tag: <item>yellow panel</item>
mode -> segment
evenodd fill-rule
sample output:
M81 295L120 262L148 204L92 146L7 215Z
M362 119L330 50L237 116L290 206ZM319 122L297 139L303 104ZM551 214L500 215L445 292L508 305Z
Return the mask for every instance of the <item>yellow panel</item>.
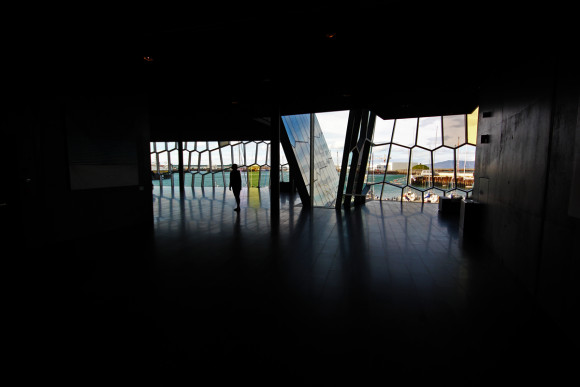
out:
M477 137L478 121L478 117L479 107L477 107L472 113L467 115L468 137L467 142L470 144L476 145Z

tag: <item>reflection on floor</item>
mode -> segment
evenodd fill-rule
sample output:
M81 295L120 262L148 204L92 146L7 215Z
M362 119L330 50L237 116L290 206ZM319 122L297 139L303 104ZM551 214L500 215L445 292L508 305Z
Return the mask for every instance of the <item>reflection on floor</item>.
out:
M50 315L66 316L49 334L45 356L51 356L51 344L66 352L59 369L69 378L77 374L85 380L90 378L158 385L175 385L177 378L192 384L206 376L214 383L222 381L284 383L327 383L333 381L359 381L380 376L379 383L430 381L473 384L483 381L534 380L540 376L563 377L570 358L563 351L566 343L555 328L534 311L530 297L480 246L463 243L456 219L439 217L436 205L408 203L371 202L362 207L339 211L318 208L309 211L295 205L300 200L284 195L282 199L279 230L272 233L268 189L243 192L241 213L234 212L235 202L230 192L223 189L194 189L179 199L178 190L154 190L154 228L151 235L120 235L93 245L71 245L83 257L73 264L80 275L61 284L65 299L55 302Z

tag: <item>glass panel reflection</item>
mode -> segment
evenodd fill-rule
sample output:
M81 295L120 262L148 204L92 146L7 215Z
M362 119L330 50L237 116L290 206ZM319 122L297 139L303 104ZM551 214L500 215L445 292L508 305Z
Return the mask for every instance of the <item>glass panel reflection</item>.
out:
M325 138L319 123L315 115L305 114L299 115L283 116L282 120L291 143L295 158L300 170L300 174L313 201L313 206L328 207L334 207L336 199L339 175L337 171ZM313 188L313 192L310 192L310 153L311 147L310 140L313 142L314 162L313 168L314 175ZM311 122L311 116L313 120L314 137L310 139Z

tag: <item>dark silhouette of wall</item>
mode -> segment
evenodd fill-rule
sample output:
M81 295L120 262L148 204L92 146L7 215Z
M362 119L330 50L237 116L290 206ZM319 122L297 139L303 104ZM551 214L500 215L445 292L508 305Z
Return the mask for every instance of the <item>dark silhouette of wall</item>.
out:
M538 305L546 311L578 341L578 320L573 313L578 301L576 282L578 274L577 247L575 243L579 230L580 220L569 215L570 195L579 195L570 191L574 159L574 140L578 125L579 93L578 64L571 61L549 62L538 61L519 66L507 67L490 82L481 94L474 197L485 205L483 239L487 241L495 254L529 291L537 297ZM489 143L481 143L481 135L489 135Z

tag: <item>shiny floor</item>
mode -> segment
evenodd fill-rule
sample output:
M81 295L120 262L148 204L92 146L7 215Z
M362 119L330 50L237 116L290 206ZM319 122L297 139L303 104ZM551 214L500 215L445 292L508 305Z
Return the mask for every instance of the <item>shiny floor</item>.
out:
M233 195L225 189L188 189L182 199L177 190L154 188L154 227L150 234L140 232L109 235L99 243L73 242L68 249L82 259L67 261L79 275L53 284L62 289L62 299L54 301L45 318L59 323L43 325L47 332L45 352L34 355L51 357L53 345L68 353L44 372L80 375L83 379L156 385L190 385L206 376L213 385L222 381L279 384L288 382L304 384L375 380L382 384L396 381L408 383L442 381L465 385L489 382L534 380L542 376L557 378L571 370L565 339L535 308L529 294L475 241L468 243L460 231L458 218L439 215L437 205L373 201L351 210L303 209L298 198L282 194L279 227L272 227L268 189L242 191L242 210L237 214Z

